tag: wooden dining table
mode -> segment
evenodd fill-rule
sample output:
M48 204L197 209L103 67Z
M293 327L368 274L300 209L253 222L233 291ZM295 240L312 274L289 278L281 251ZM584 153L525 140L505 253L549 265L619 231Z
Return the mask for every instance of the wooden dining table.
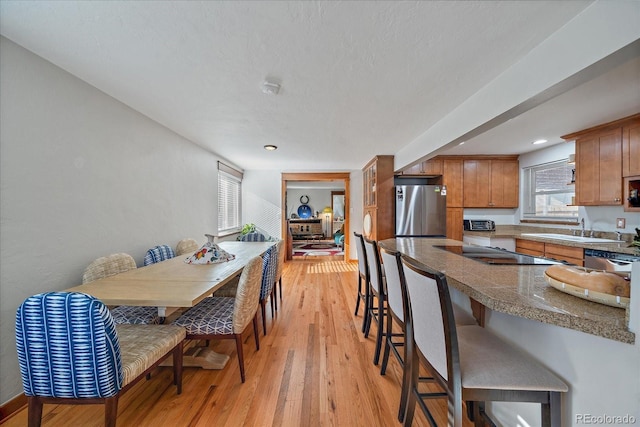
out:
M159 316L165 318L178 309L192 307L238 276L250 259L263 254L277 242L249 242L225 241L217 244L228 253L235 255L235 259L225 262L210 264L189 264L184 261L192 254L180 256L167 260L66 289L67 292L80 292L94 296L108 306L126 305L131 306L157 306ZM229 357L210 351L200 351L196 354L185 353L184 366L198 366L222 369Z

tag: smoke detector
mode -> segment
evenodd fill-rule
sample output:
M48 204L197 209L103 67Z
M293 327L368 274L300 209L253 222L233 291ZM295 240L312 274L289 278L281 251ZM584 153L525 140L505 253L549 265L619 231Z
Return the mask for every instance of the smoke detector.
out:
M280 84L274 82L266 81L264 81L262 87L262 92L269 95L276 95L278 94L281 87Z

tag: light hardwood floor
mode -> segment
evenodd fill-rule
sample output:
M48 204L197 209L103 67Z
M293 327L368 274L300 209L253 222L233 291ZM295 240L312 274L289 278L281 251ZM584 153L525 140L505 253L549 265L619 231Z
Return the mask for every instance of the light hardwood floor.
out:
M143 380L121 397L118 412L118 426L152 427L172 426L399 426L396 416L399 402L401 370L396 360L391 356L386 375L380 376L379 367L372 365L376 324L366 340L361 333L362 304L357 318L354 314L357 283L357 264L343 262L336 256L286 262L283 278L283 300L274 319L267 313L268 335L260 337L260 350L256 352L251 330L245 337L246 384L241 384L233 340L211 342L212 349L232 355L228 365L222 371L185 368L182 394L178 396L173 385L170 368L159 368L147 382ZM104 409L101 405L66 406L44 405L43 426L103 426ZM429 402L439 425L446 425L446 400ZM7 427L26 426L27 412L24 408L2 424ZM415 426L428 425L420 410L416 409Z

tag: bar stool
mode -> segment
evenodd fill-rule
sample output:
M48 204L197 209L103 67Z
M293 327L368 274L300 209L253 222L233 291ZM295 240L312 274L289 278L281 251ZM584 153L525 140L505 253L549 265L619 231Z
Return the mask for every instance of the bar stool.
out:
M364 238L364 244L367 262L369 267L369 281L367 302L368 312L367 324L364 333L367 338L370 329L371 321L375 320L378 326L376 336L376 340L373 363L378 366L384 331L384 321L387 303L385 277L383 269L380 260L377 243L376 241ZM377 301L377 307L374 307L373 302L374 297Z
M568 386L553 373L526 354L503 341L480 326L466 326L457 328L446 278L442 273L433 271L415 260L402 256L403 272L401 283L405 303L404 311L407 339L407 363L411 369L408 401L405 412L404 425L411 426L416 402L433 424L433 419L417 388L419 367L421 361L426 365L436 380L444 389L449 402L449 426L462 427L462 401L472 402L472 419L477 427L483 425L485 418L492 422L484 411L484 401L536 402L541 404L541 425L545 427L561 426L561 393L568 391Z
M390 352L394 355L403 370L403 375L401 387L401 395L398 419L402 422L404 415L405 407L407 399L410 370L405 362L407 358L405 342L405 331L403 293L401 284L403 272L400 252L379 247L381 261L384 266L386 282L387 310L387 317L383 356L381 366L381 375L385 375ZM477 325L476 320L459 306L452 304L456 326ZM397 324L402 332L394 334L392 330L393 323ZM419 381L432 381L433 377L420 377ZM398 351L398 347L403 347L403 355Z
M361 299L364 303L364 311L362 327L362 331L365 332L368 316L368 306L367 304L368 300L369 276L369 268L365 252L363 236L354 231L358 261L358 287L355 314L357 316Z

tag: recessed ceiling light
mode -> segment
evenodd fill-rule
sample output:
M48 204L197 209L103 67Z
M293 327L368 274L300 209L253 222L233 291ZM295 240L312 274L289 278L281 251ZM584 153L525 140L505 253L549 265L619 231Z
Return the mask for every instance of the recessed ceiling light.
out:
M268 151L273 151L277 149L277 146L269 144L270 145L264 145L264 149Z
M543 144L547 142L547 140L545 139L540 139L535 141L531 144L536 145Z
M459 145L464 145L465 143L465 141L463 141L458 144Z

